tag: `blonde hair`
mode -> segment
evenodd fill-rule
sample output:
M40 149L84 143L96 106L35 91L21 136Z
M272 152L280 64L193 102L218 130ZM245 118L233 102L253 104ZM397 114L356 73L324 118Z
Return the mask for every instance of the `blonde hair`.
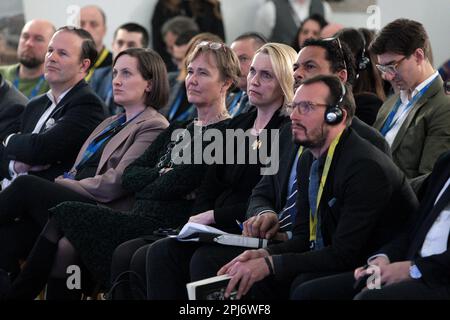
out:
M266 54L269 56L275 76L276 77L283 92L284 98L283 104L285 105L289 103L293 100L294 92L293 93L294 84L293 65L296 61L297 52L291 47L287 45L279 43L266 43L260 48L256 51L255 55L259 53Z

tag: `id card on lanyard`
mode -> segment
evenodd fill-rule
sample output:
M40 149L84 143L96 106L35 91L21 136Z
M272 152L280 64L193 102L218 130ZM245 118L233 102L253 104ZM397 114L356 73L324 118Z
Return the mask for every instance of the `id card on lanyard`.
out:
M317 198L315 214L313 215L310 209L310 217L309 221L310 231L310 250L314 250L317 238L318 218L318 213L319 215L318 209L320 204L321 198L330 168L334 155L336 147L339 142L343 132L341 132L333 141L330 146L328 150L323 171L321 176L320 181Z

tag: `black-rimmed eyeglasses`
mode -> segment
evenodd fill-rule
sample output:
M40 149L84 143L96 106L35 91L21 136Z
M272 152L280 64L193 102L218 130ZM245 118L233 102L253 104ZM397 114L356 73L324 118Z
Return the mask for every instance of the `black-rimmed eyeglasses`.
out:
M302 115L306 115L313 111L318 107L331 107L327 104L315 103L316 102L308 101L303 101L299 102L293 102L286 105L286 109L289 114L291 114L296 109L298 113Z
M384 74L388 74L394 76L398 73L397 67L408 57L406 56L404 56L404 57L393 63L387 65L377 64L376 65L377 68L380 72Z

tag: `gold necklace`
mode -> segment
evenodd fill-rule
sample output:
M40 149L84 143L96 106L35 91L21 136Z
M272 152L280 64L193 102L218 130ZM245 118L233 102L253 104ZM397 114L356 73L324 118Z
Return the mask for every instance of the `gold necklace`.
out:
M263 129L256 129L256 118L253 127L253 129L256 135L256 140L253 142L252 147L253 150L259 150L262 145L262 141L259 138L259 136L261 132Z
M231 117L227 109L225 109L211 120L207 122L204 123L204 122L197 119L194 120L194 122L197 125L205 127L223 120L227 119Z

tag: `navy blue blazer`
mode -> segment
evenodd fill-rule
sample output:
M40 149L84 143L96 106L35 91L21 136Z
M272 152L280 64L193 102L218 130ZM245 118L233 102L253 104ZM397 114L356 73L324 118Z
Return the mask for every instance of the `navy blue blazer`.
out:
M38 134L31 134L42 115L52 103L45 93L33 99L27 105L21 119L20 133L13 135L6 146L0 145L0 178L10 178L9 169L9 160L17 160L32 165L50 165L50 169L32 173L48 180L52 180L71 168L82 145L93 130L105 118L103 103L84 80L80 80L64 97L58 104Z

